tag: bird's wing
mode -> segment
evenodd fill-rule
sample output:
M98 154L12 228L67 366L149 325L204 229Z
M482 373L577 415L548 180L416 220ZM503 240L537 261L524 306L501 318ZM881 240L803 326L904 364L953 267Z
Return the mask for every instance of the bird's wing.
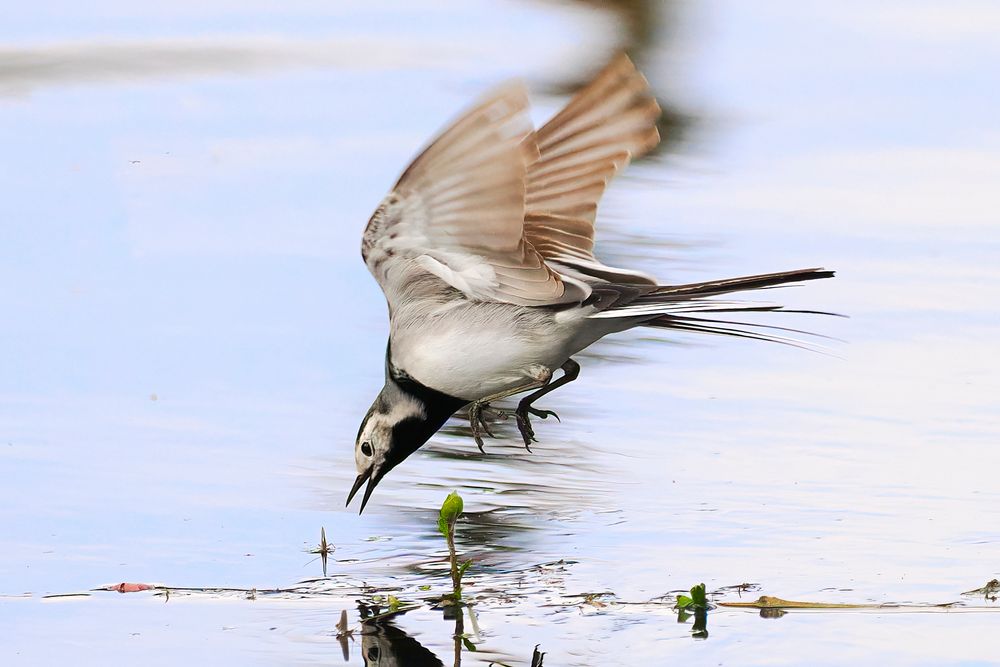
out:
M394 296L417 268L433 274L472 299L532 306L577 302L589 296L589 287L571 278L564 278L550 268L524 235L526 165L536 157L526 93L521 85L509 84L497 90L452 123L415 158L370 220L363 235L362 256L392 305Z
M632 159L645 153L660 141L656 125L660 109L646 81L626 55L622 54L610 63L557 114L533 135L540 157L529 166L527 179L525 235L538 252L555 267L567 267L587 276L619 283L656 284L655 279L642 273L605 266L594 257L594 227L598 202L611 178Z

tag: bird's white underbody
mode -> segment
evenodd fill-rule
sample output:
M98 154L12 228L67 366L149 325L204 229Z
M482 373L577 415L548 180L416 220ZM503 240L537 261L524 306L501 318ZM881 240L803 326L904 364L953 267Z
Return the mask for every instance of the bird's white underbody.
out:
M627 321L590 319L592 308L579 308L560 311L499 303L462 301L432 305L412 300L401 306L393 318L390 330L392 345L392 363L423 385L470 402L523 385L559 368L572 356L608 333L630 326Z

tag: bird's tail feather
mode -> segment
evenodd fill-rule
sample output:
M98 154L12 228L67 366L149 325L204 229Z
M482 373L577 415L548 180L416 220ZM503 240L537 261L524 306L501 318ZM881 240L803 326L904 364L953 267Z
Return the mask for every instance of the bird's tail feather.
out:
M825 346L793 337L769 333L758 329L787 332L817 338L835 341L839 339L805 330L763 324L725 320L668 316L663 316L644 322L643 326L666 329L720 335L772 342L817 352L827 351ZM832 315L832 313L819 313Z
M817 268L813 268L705 282L658 287L624 303L616 303L609 308L593 314L593 318L638 318L637 325L769 341L813 350L822 347L793 337L761 330L776 331L823 338L830 338L802 330L770 325L694 316L700 314L777 312L837 315L821 311L783 308L781 305L711 298L736 292L769 289L806 281L833 277L835 272Z
M834 276L834 272L820 268L809 268L796 270L695 283L670 286L661 286L644 296L649 297L656 295L665 296L671 295L704 296L729 293L736 291L742 291L771 288L798 282L820 279L830 278Z

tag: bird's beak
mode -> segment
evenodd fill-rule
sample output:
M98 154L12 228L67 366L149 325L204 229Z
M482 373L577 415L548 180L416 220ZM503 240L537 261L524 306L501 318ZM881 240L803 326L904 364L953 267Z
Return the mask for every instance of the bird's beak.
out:
M375 488L385 473L382 471L377 471L371 469L358 475L349 493L345 507L349 505L364 483L368 482L360 507L359 514L363 512Z
M371 469L358 475L358 476L349 493L345 506L349 506L354 497L363 484L371 478Z

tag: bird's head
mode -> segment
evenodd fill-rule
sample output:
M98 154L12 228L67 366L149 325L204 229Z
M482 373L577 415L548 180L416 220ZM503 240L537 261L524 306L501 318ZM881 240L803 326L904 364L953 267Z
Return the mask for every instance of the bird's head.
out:
M416 397L397 391L392 391L387 385L378 396L365 417L359 430L354 451L357 476L347 500L348 505L364 484L368 483L360 506L363 511L377 485L385 475L423 445L440 425L429 422L427 406Z

